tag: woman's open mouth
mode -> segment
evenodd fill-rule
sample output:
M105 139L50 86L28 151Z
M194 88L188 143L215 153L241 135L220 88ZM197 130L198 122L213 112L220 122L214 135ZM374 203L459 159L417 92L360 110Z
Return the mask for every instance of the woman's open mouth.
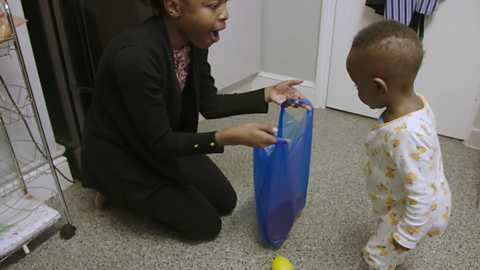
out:
M218 30L216 31L212 31L211 33L211 37L214 42L218 42L220 39L219 32Z

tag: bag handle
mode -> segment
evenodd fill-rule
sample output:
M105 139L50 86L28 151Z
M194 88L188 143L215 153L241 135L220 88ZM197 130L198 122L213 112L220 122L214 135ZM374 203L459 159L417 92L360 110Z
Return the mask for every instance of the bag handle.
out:
M285 107L286 101L281 104L281 109L280 114L278 127L279 131L277 135L279 136L283 136L283 118L285 111ZM311 107L312 109L306 113L312 117L313 117L313 106L309 100L308 99L302 100L290 98L290 103L291 101L293 103L297 101L301 104L307 105Z
M313 110L313 105L311 103L308 99L302 100L291 98L290 97L290 102L293 103L297 102L297 101L301 104L310 106ZM282 110L286 108L285 107L286 101L281 104Z

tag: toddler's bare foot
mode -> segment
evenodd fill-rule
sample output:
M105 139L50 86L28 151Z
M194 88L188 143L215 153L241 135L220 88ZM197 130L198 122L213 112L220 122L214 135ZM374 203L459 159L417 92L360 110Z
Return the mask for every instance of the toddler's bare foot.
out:
M104 210L108 210L113 208L113 207L108 201L106 197L102 194L98 192L97 193L95 200L95 204L99 209Z

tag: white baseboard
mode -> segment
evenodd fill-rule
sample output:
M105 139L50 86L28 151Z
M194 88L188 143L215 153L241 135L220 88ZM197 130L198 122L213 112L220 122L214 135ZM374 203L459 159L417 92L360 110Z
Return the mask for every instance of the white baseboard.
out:
M257 73L256 73L237 82L229 86L219 90L220 95L221 94L238 93L242 93L247 92L253 90L252 84L255 79L257 75Z
M469 137L467 141L466 145L473 148L480 149L480 129L473 128Z
M298 78L294 78L276 74L264 72L259 72L252 84L253 89L257 89L273 85L286 80L293 80ZM315 94L315 83L310 81L304 81L303 83L293 87L298 90L308 99L315 105L315 100L314 102Z
M242 93L250 91L256 89L252 87L252 83L255 79L257 75L258 74L254 74L229 86L222 89L219 89L218 93L221 94ZM205 120L205 119L200 113L199 116L199 122Z
M40 200L44 201L58 194L54 179L48 164L44 164L31 172L22 176L26 179L35 179L27 183L27 190L29 194ZM0 203L3 203L10 198L18 198L24 196L23 188L19 188L21 185L18 179L15 182L6 187L11 191L4 197L0 199ZM65 175L70 181L72 178L69 166L66 158L62 156L53 160L55 167ZM61 174L57 172L61 188L64 190L73 185L73 184L65 179Z
M46 200L58 193L54 178L49 166L48 162L44 162L36 164L35 168L28 172L22 173L22 177L27 183L26 185L28 193L40 200ZM61 145L57 144L57 151L51 153L54 165L68 180L63 177L58 171L57 174L60 185L63 191L74 184L69 181L73 180L67 160L67 158L61 155L65 152L65 147ZM0 203L5 201L6 199L14 197L20 197L24 196L22 185L19 179L13 179L9 184L4 185L1 191L5 193L6 197L0 199Z
M258 74L254 74L232 85L218 91L220 94L241 93L266 87L271 86L283 81L297 79L295 78L289 77L271 73L263 72L259 72ZM302 93L305 97L311 101L314 106L316 104L314 100L315 96L315 83L308 81L304 81L303 83L294 87ZM199 118L199 122L205 119L200 114Z
M56 195L57 189L55 184L54 179L48 164L42 166L40 170L44 171L44 174L27 184L28 193L40 200L46 200L51 197ZM67 160L63 155L53 161L56 168L61 172L68 178L72 181L72 178ZM64 190L74 184L65 179L61 174L57 172L57 174L62 190ZM37 171L31 173L39 173Z

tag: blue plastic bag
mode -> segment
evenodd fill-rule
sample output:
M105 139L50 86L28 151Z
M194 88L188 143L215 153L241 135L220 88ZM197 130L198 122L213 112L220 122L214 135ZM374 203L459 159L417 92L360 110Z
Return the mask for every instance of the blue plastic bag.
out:
M301 121L298 121L285 111L285 101L282 105L279 120L277 139L277 143L261 149L253 149L255 197L257 210L257 220L259 232L262 240L267 244L274 246L280 245L287 236L293 225L296 214L304 208L306 200L309 172L311 152L313 119L313 107L309 100L298 100L302 104L310 105L312 110L306 111ZM291 98L292 102L298 101ZM291 142L287 143L288 138Z

